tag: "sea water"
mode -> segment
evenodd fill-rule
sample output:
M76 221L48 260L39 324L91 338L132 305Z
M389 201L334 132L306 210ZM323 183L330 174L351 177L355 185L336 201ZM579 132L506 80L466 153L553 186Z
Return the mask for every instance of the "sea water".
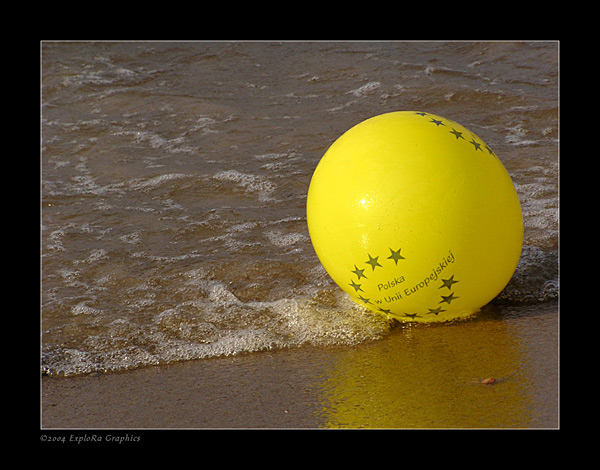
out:
M495 310L558 300L558 44L554 42L45 42L41 43L41 309L42 374L70 376L98 371L117 371L188 360L307 345L354 345L384 337L392 328L388 322L353 303L329 278L312 249L306 225L306 195L313 171L328 146L350 127L374 115L399 110L421 110L441 115L465 125L492 147L510 173L521 201L525 228L524 250L514 278L493 303Z

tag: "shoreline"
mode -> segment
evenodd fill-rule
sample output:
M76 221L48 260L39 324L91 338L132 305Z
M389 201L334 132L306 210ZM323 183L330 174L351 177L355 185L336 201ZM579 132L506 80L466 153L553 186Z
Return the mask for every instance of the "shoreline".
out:
M113 373L72 377L42 377L40 387L40 426L42 430L63 429L160 429L391 428L558 428L558 304L553 302L513 309L516 313L445 326L421 326L394 330L382 339L353 346L320 347L310 346L193 361ZM481 383L492 376L493 382Z

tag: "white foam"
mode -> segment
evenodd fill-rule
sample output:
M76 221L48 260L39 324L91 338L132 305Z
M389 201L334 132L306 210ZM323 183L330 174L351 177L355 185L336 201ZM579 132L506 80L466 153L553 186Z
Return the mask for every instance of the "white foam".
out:
M66 235L64 227L56 230L52 231L48 237L48 241L52 243L47 244L46 249L53 251L65 251L63 244L63 237Z
M326 111L333 112L339 111L353 105L353 104L357 103L357 100L352 100L339 106L334 107L326 109Z
M211 133L218 133L220 132L209 127L217 123L215 119L209 116L202 115L195 120L194 123L186 134L191 133L197 132L197 131L201 130L203 135Z
M71 313L76 316L81 314L96 315L102 312L103 311L88 306L85 304L89 301L83 301L76 305L71 308Z
M326 305L308 298L282 299L272 303L268 306L281 323L280 334L284 334L288 345L299 346L303 344L309 344L325 346L332 345L348 345L357 344L364 341L378 339L389 330L389 323L381 316L367 313L365 309L353 302L345 295L336 291L334 305Z
M129 182L128 185L130 189L143 190L156 187L170 181L185 178L190 176L190 175L178 173L171 173L169 174L165 174L149 178L150 179L135 179Z
M75 265L83 263L86 264L90 264L98 261L103 259L107 259L108 258L107 251L103 249L95 249L90 252L90 253L88 257L82 260L74 260L73 263Z
M193 153L198 151L199 149L185 145L185 137L183 136L176 137L172 139L166 139L158 134L147 131L131 130L129 131L118 131L112 134L118 136L132 136L134 143L147 143L152 149L163 149L175 154L180 153Z
M255 158L259 160L272 160L282 158L288 156L292 154L286 153L268 153L266 154L254 155L254 159Z
M205 281L200 284L200 288L208 295L208 299L215 304L223 306L237 305L241 305L241 303L237 297L227 289L227 288L223 282L212 280Z
M377 81L372 81L354 90L349 91L347 94L353 94L354 96L361 97L370 94L376 90L381 86L381 83Z
M271 194L276 190L276 185L266 178L257 175L242 173L236 170L226 170L217 173L212 176L214 180L234 183L238 187L242 189L247 193L254 194L258 196L259 201L263 202L272 201Z
M509 133L505 136L505 140L508 144L516 146L527 146L539 144L540 141L529 138L525 138L530 133L527 129L526 130L521 122L515 126L508 128Z
M283 247L293 245L299 242L303 242L308 240L308 238L305 234L301 233L289 233L287 234L279 230L273 230L265 232L266 236L272 244L279 247Z
M254 229L258 227L258 223L251 221L243 223L234 225L227 230L230 233L245 233Z
M133 232L128 234L120 236L119 238L126 243L134 245L137 245L141 240L141 232Z
M558 197L557 164L544 167L540 166L534 166L514 172L514 184L521 202L526 239L533 234L537 237L542 237L547 240L552 240L557 236L558 228L558 216L559 204Z

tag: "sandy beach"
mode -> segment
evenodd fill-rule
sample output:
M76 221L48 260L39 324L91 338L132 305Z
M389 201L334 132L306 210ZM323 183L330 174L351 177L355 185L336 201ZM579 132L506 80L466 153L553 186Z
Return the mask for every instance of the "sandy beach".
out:
M558 305L551 303L521 308L500 319L492 308L475 320L452 325L402 328L395 330L383 339L350 347L305 347L186 362L167 366L149 367L127 372L68 378L43 378L41 382L41 429L133 429L282 428L430 428L445 429L468 428L558 428ZM481 382L494 377L493 385Z
M41 179L40 434L92 433L190 429L559 429L559 46L558 42L456 41L124 42L48 41L41 46ZM471 131L477 159L496 156L511 178L522 209L524 237L519 263L508 285L472 319L446 324L389 326L384 317L367 313L336 284L316 254L308 229L307 195L312 177L326 150L345 132L370 117L397 111L427 112ZM401 236L390 257L409 290L425 280L409 278L396 257L415 234ZM383 213L382 222L365 226L363 242L391 220ZM450 227L460 222L444 215L435 228L443 238L442 221ZM457 307L471 295L464 280L461 286ZM372 177L364 194L379 193L379 181ZM414 190L429 201L429 191L416 184ZM367 265L376 254L367 252L358 264ZM444 182L447 167L440 165L436 174ZM452 145L460 136L446 133ZM392 278L380 280L383 289Z

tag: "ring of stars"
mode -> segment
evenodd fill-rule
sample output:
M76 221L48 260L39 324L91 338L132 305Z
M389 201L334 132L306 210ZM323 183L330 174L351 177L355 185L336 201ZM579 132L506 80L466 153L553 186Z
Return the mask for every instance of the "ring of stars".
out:
M464 133L457 130L444 122L443 119L438 116L431 115L425 112L416 112L413 114L419 115L425 117L429 119L428 123L434 124L439 129L441 125L452 130L447 131L454 136L456 141L463 140L473 146L475 152L479 151L484 152L484 148L490 156L491 155L495 156L493 150L486 144L482 141L477 139L475 135L471 134L471 140L467 140L463 135Z
M402 248L395 249L391 247L388 247L390 255L380 261L381 255L372 256L371 253L367 253L368 260L362 262L364 267L359 268L360 263L353 265L354 269L349 270L357 278L352 278L348 284L354 289L354 294L365 306L376 307L378 312L393 317L404 317L410 320L414 320L417 318L422 318L427 315L433 315L438 316L439 314L447 311L444 307L461 298L453 291L455 284L459 283L454 274L447 278L438 278L441 283L437 289L448 289L448 291L442 291L439 298L441 299L434 308L427 308L425 312L418 312L412 311L399 313L392 310L394 307L388 309L375 304L381 304L381 300L375 299L365 296L365 291L362 287L368 278L364 273L368 269L365 265L372 267L370 272L374 272L378 267L383 269L387 259L393 262L397 268L399 261L407 259L401 254Z

